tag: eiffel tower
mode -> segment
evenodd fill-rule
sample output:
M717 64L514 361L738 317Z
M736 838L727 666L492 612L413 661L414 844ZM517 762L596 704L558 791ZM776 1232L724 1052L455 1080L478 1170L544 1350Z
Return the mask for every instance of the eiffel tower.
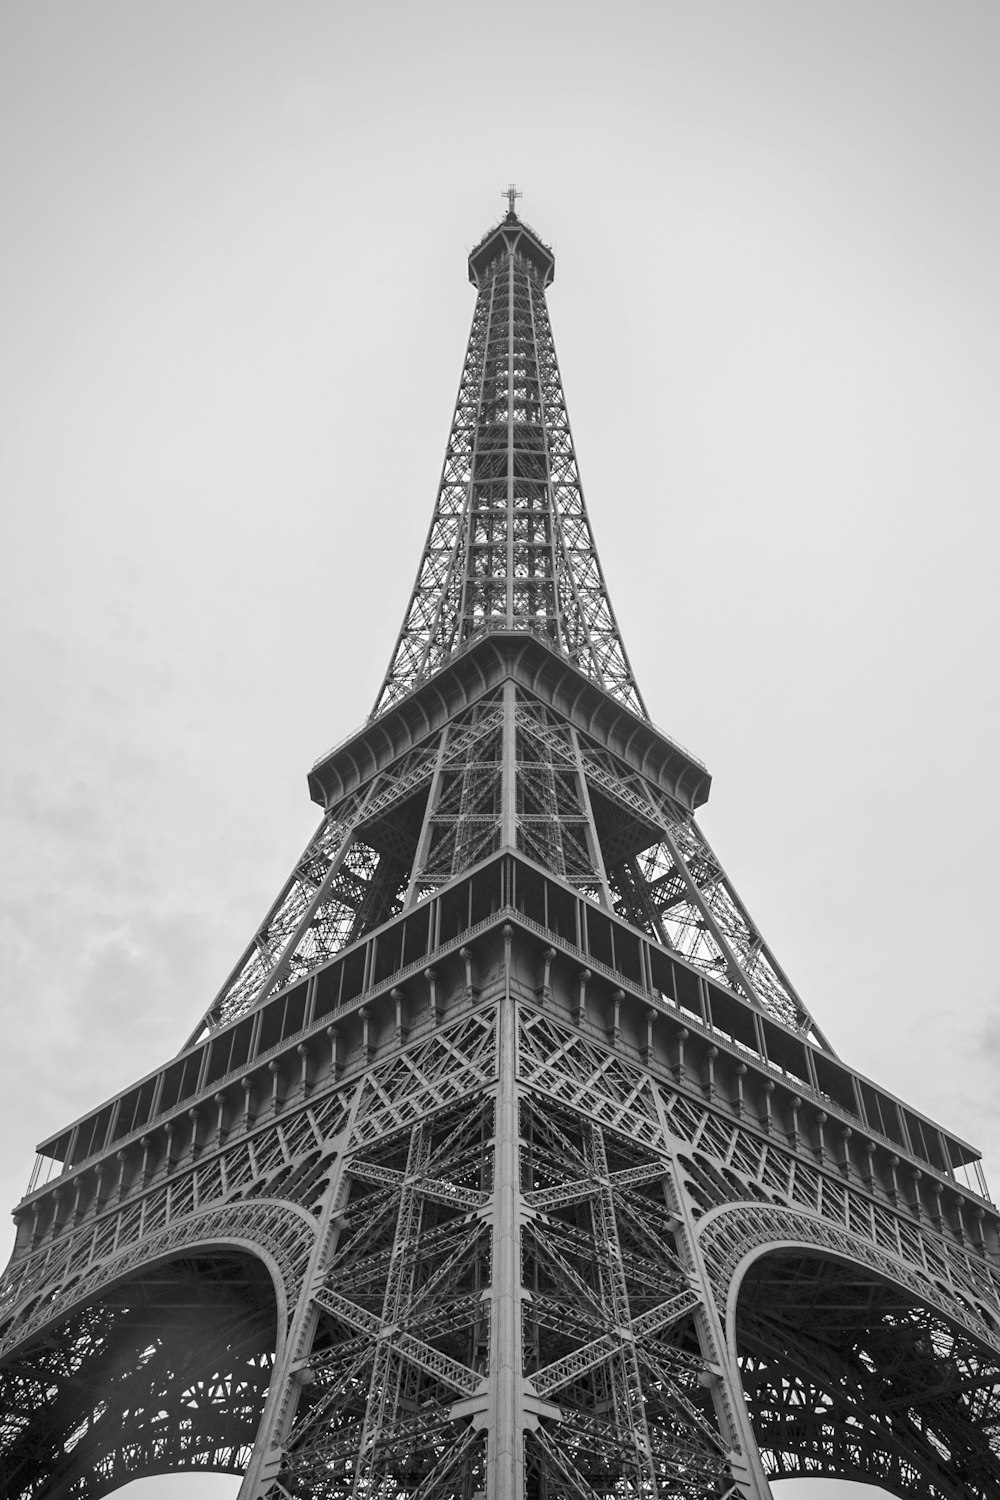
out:
M968 1145L839 1059L762 936L694 818L710 791L707 769L650 721L613 614L584 502L546 304L554 255L520 216L511 188L506 214L468 256L476 304L433 517L402 628L367 725L317 761L308 776L321 824L226 982L176 1057L42 1143L35 1178L15 1212L18 1236L0 1302L0 1496L94 1499L141 1475L196 1469L243 1474L241 1500L765 1500L773 1477L838 1475L937 1500L1000 1497L1000 1224Z

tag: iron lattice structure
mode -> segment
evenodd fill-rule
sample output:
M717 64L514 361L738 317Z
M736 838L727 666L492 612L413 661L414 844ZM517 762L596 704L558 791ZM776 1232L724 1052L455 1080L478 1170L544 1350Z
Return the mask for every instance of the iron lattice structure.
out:
M1000 1494L1000 1224L970 1147L839 1060L766 944L694 818L710 787L706 770L649 722L614 620L584 505L545 302L554 257L513 211L509 213L469 257L478 299L434 517L401 633L369 724L315 764L309 783L323 820L252 941L178 1056L43 1143L0 1299L0 1496L93 1499L142 1474L192 1468L244 1473L241 1500L764 1500L770 1477L841 1474L935 1500L995 1500Z

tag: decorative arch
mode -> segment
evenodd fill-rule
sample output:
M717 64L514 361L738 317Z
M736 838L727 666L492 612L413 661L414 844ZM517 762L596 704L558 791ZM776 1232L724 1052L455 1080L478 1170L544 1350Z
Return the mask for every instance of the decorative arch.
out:
M0 1372L0 1494L54 1500L96 1500L139 1476L186 1470L243 1473L258 1431L274 1363L282 1357L290 1312L296 1303L315 1230L309 1216L287 1204L259 1200L195 1214L77 1276L34 1294L8 1326Z
M189 1214L159 1232L140 1239L124 1249L88 1263L83 1257L60 1260L46 1278L44 1271L32 1278L31 1289L9 1312L0 1327L0 1364L35 1334L101 1294L105 1288L134 1271L176 1254L221 1244L243 1249L265 1263L272 1278L282 1320L296 1301L315 1232L314 1221L305 1212L286 1202L262 1199Z
M921 1276L911 1263L814 1215L776 1207L745 1204L714 1211L703 1224L700 1237L720 1309L725 1308L727 1345L739 1370L751 1422L768 1478L831 1477L878 1484L900 1497L917 1495L934 1500L995 1500L1000 1493L1000 1340L986 1276L978 1290L963 1278Z

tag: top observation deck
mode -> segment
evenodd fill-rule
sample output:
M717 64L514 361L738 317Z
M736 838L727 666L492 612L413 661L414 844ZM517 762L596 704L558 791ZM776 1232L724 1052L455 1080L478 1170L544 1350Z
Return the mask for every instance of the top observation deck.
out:
M554 253L531 228L521 221L512 206L504 218L482 238L469 255L469 279L478 289L490 267L505 253L519 255L529 262L539 274L543 287L548 287L554 279Z

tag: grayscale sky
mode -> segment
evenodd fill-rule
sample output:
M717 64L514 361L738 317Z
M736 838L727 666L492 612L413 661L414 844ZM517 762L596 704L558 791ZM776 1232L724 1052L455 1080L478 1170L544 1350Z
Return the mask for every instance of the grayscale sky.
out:
M10 0L0 11L0 349L2 569L2 1184L8 1204L25 1190L35 1142L176 1051L224 978L315 826L304 772L368 713L399 625L432 505L473 304L463 259L517 181L524 216L557 251L551 311L593 524L626 641L654 719L706 761L717 779L703 825L770 942L844 1058L1000 1159L997 738L998 350L1000 11L990 0L639 0L345 5L334 0ZM194 1497L197 1480L141 1490Z

